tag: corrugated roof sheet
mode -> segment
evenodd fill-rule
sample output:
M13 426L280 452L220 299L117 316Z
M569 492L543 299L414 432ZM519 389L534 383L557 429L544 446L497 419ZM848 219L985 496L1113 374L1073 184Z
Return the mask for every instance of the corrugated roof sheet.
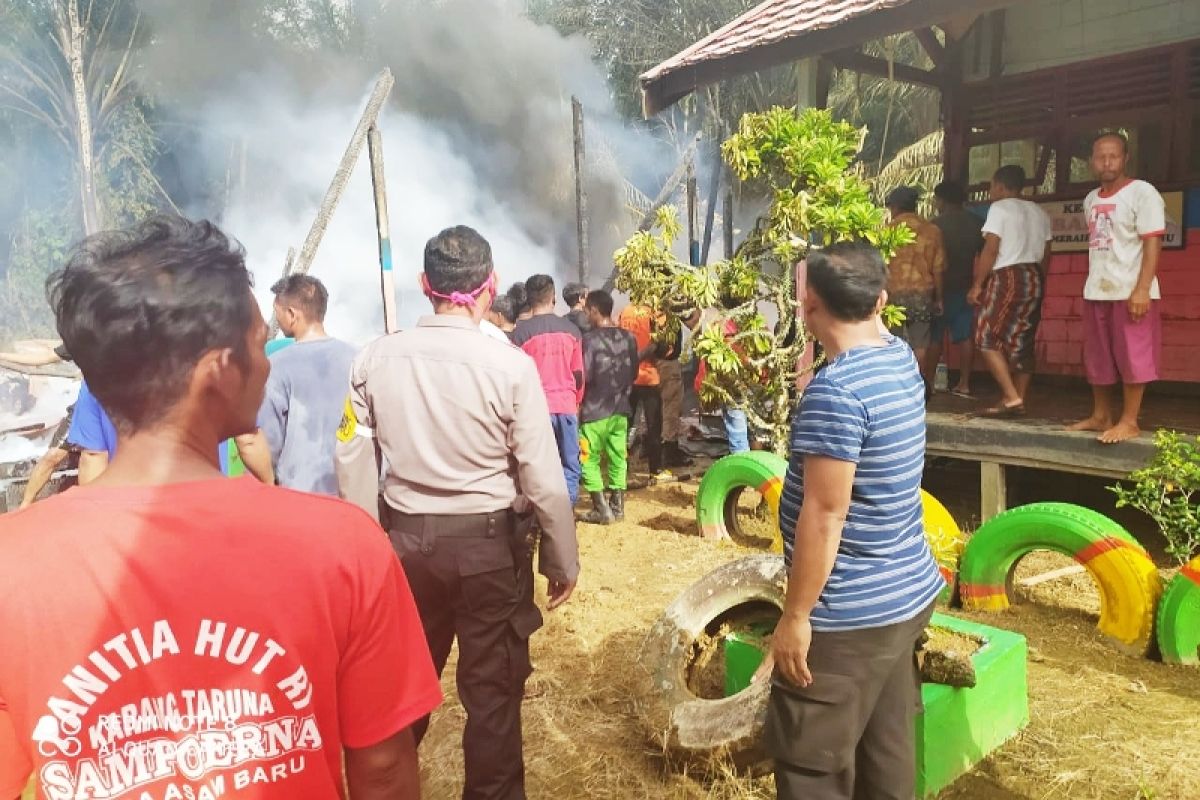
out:
M855 18L883 9L899 7L908 4L912 0L768 0L681 52L661 63L641 76L643 82L654 80L682 68L709 60L724 57L805 34L837 26Z

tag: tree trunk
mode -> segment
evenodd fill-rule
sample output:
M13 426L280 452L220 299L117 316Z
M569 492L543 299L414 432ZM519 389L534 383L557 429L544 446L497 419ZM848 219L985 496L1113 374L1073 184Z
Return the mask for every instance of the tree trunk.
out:
M82 218L85 235L90 235L100 230L102 225L95 184L92 122L83 67L84 30L80 24L76 0L66 0L67 13L64 24L60 15L60 34L63 52L66 56L71 73L76 121L77 150L78 154Z

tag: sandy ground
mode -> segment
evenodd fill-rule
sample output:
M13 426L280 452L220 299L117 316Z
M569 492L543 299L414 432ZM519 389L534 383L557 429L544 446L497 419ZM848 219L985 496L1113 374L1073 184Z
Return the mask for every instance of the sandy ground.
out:
M733 543L698 539L693 510L695 483L656 487L631 494L625 523L609 527L579 526L584 575L570 604L551 614L532 642L535 668L524 710L528 794L532 798L603 800L607 798L773 798L772 780L744 778L729 774L688 776L671 772L640 730L633 676L643 635L667 604L688 584L722 563L755 551ZM1200 751L1196 726L1200 718L1200 672L1169 667L1113 649L1094 629L1100 600L1087 575L1076 575L1030 589L1030 598L1001 615L969 615L980 621L1025 633L1030 644L1029 683L1032 722L1025 731L940 796L957 800L1164 799L1200 798ZM421 750L425 795L433 800L459 797L462 765L459 738L464 717L449 668L444 685L447 697ZM1019 576L1042 573L1068 563L1057 555L1036 553L1021 562Z
M718 565L756 551L740 544L699 540L694 519L695 482L655 487L630 494L626 522L606 528L579 526L584 574L571 603L547 616L546 626L533 637L534 676L529 683L524 711L528 796L558 800L699 800L746 800L775 797L771 778L750 779L722 770L710 775L681 775L668 769L639 726L636 672L641 641L650 625L682 589ZM1095 632L1100 599L1086 574L1035 586L1012 610L998 615L967 615L982 622L1019 631L1028 637L1031 723L1027 729L940 796L957 800L1176 800L1200 797L1200 671L1170 667L1116 650ZM443 682L447 696L421 749L424 795L431 800L451 800L460 796L462 763L459 739L465 716L454 692L453 659ZM1019 565L1018 577L1046 572L1069 563L1064 557L1036 552Z

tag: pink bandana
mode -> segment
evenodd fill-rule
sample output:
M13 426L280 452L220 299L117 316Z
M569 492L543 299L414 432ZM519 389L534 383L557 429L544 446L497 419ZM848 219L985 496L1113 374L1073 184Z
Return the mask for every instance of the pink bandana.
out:
M428 296L448 301L454 305L468 307L475 306L479 295L488 290L494 295L495 291L495 272L492 272L484 283L469 293L465 293L456 291L449 294L445 294L434 291L426 280L426 291Z

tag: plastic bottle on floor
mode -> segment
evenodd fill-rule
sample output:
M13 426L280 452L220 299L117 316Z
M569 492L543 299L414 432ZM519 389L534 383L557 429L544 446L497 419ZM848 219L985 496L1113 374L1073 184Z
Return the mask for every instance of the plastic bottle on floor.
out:
M934 390L940 392L945 392L949 390L949 377L948 368L945 362L939 362L936 367L934 382Z

